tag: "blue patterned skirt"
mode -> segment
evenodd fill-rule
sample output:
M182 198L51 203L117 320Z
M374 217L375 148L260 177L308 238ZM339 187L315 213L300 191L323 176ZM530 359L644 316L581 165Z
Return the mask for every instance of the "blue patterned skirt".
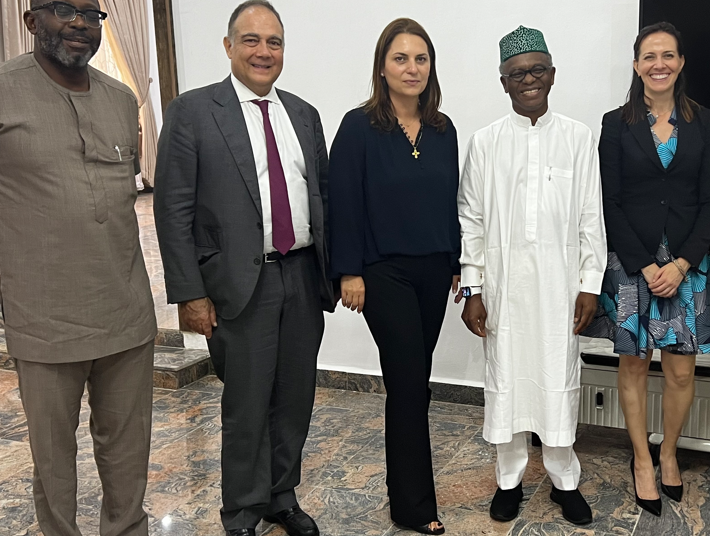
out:
M699 266L688 271L686 280L682 281L675 296L668 298L661 298L652 294L642 274L628 275L624 270L616 253L610 251L595 319L581 335L597 338L608 338L614 342L614 353L644 357L655 349L662 349L674 354L693 355L700 353L710 353L710 310L708 306L707 275L710 261L706 254ZM665 235L655 257L657 264L663 266L673 261Z

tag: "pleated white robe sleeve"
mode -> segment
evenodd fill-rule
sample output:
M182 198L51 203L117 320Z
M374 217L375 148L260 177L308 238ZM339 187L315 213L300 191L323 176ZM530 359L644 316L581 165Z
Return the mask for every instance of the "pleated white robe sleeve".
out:
M588 126L549 111L533 127L527 118L512 114L475 133L470 141L463 168L459 192L459 214L462 231L462 285L468 286L482 285L483 301L488 314L486 325L487 337L483 340L486 358L484 438L493 443L508 443L517 432L535 431L547 446L568 446L574 443L579 403L581 363L573 321L576 298L581 291L599 294L606 262L606 244L603 220L599 166L595 141Z

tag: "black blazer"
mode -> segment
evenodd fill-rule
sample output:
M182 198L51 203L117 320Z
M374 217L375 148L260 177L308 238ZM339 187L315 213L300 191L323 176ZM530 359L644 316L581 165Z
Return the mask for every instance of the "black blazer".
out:
M631 126L622 120L620 109L605 113L599 147L605 218L609 251L616 252L626 272L633 273L652 263L665 229L672 255L684 258L696 267L710 248L710 111L703 107L690 124L678 113L678 149L668 169L664 169L656 149L647 119Z
M158 146L154 200L156 227L164 267L168 302L176 303L208 296L214 303L218 316L228 319L236 318L251 299L263 264L263 226L257 173L246 123L230 77L222 82L184 93L171 102L167 110ZM318 277L323 310L334 310L333 288L328 278L329 266L327 243L327 195L328 157L320 119L317 110L294 94L276 90L291 120L302 149L306 165L312 233L318 258Z

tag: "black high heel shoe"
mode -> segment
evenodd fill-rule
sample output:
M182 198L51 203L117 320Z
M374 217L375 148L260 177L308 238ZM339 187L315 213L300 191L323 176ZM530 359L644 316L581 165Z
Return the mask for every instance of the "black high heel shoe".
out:
M676 502L681 502L682 500L684 488L682 483L676 486L664 485L662 477L662 471L661 474L661 489L664 494L672 500ZM654 466L660 466L660 458L661 444L656 445L652 444L650 450L652 459Z
M660 517L661 513L662 503L661 498L653 500L641 499L638 495L636 488L635 467L635 456L632 456L631 461L630 467L633 481L635 496L635 500L637 505L643 509L656 516Z

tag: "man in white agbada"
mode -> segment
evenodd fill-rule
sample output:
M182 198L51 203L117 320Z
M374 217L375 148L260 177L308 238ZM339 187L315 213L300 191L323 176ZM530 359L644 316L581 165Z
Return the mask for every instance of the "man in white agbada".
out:
M462 232L462 284L467 298L462 317L470 331L483 338L486 358L484 439L497 445L497 490L489 512L495 520L508 521L517 517L522 494L522 478L528 461L526 431L540 435L544 464L553 484L551 499L561 505L564 518L578 525L592 522L592 512L579 490L580 465L572 446L575 440L580 390L580 358L577 335L593 320L606 262L606 250L597 149L589 127L548 110L548 94L554 82L555 68L541 32L521 27L501 40L501 83L513 102L513 112L471 136L459 188L459 213Z

